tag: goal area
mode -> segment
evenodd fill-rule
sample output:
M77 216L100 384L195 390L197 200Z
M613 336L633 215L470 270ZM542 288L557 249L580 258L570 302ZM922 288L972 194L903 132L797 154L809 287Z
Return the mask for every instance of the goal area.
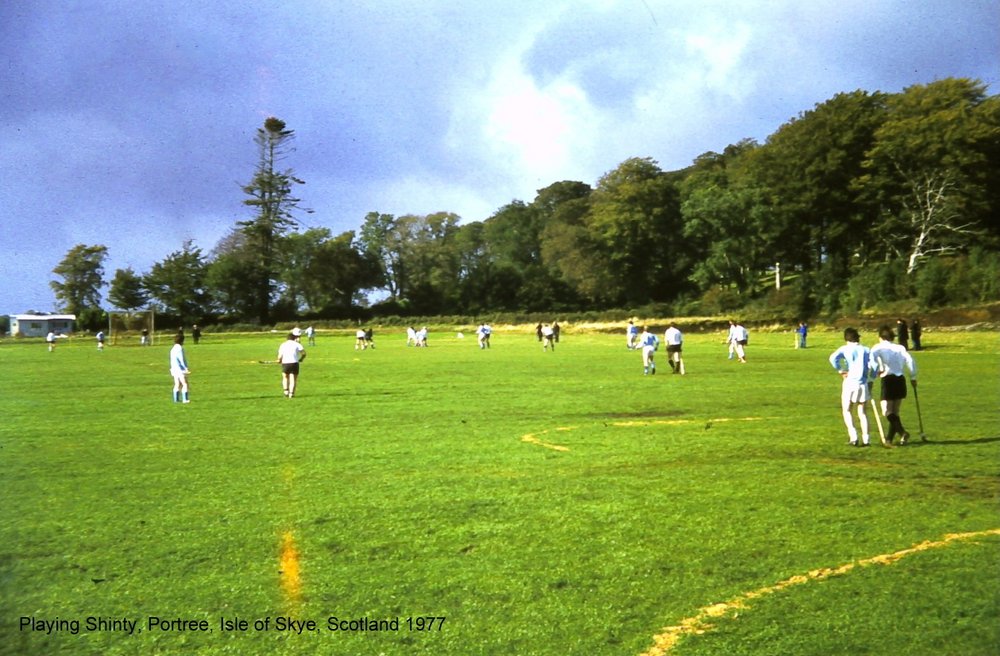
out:
M155 311L151 310L124 312L116 311L108 313L108 324L109 342L114 345L152 346L154 342L155 336Z

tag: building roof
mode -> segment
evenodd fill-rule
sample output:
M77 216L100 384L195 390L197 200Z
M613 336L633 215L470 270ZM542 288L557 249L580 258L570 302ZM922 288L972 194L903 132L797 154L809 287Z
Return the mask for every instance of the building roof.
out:
M58 320L67 320L76 321L76 315L72 314L13 314L9 317L18 321L23 321Z

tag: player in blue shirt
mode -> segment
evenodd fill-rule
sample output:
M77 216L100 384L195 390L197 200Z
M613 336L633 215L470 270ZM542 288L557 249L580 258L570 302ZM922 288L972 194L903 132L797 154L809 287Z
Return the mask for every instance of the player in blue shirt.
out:
M843 332L846 344L837 349L829 358L831 364L843 378L842 391L842 415L849 434L849 445L858 446L858 433L853 423L852 410L856 411L861 431L862 446L870 446L869 426L865 405L870 399L869 383L872 379L870 352L868 348L860 344L860 335L855 328L848 328Z
M643 331L638 337L638 348L641 348L642 352L644 375L650 374L655 375L656 371L654 358L654 354L658 347L659 343L658 337L653 333L649 332L647 327L643 326Z

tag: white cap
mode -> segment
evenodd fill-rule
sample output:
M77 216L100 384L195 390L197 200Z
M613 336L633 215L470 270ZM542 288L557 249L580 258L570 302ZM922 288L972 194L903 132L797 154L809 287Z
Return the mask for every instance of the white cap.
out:
M302 335L301 334L301 330L297 327L295 327L291 330L291 334L297 337Z

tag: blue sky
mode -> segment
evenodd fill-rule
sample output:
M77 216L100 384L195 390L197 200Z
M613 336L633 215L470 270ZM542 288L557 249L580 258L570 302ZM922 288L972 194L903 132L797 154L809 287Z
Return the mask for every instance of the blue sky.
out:
M0 3L0 115L4 132L0 145L0 244L0 313L56 310L51 270L74 244L103 244L110 248L105 277L128 265L141 273L191 239L207 253L235 222L249 217L239 185L250 180L256 159L253 134L267 116L277 116L296 132L296 150L286 162L307 184L299 189L310 226L327 226L335 233L358 229L369 210L399 215L451 211L468 221L483 220L513 199L532 201L537 189L564 179L593 183L628 157L653 157L666 171L684 167L699 155L750 137L762 141L791 118L842 91L892 91L950 76L980 79L996 94L1000 85L1000 7L995 0L886 0L738 1L703 0L393 1L287 0L283 2L5 0Z

